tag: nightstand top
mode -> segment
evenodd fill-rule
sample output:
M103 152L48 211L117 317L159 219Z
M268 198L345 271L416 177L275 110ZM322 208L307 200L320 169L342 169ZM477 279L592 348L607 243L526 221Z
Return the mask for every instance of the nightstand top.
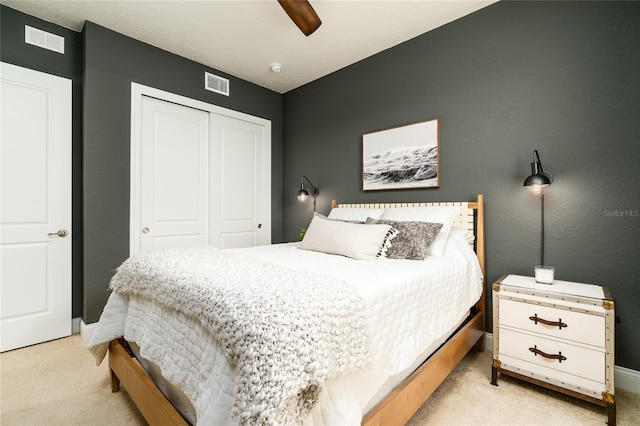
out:
M554 280L553 284L545 284L537 283L533 277L510 274L498 281L502 285L538 290L544 292L572 295L597 299L606 299L603 287L598 285L578 283L566 281Z

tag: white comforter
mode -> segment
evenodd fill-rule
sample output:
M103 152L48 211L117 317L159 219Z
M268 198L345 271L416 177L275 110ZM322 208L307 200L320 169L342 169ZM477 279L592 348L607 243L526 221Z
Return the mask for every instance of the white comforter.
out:
M425 261L392 260L360 261L338 256L300 250L293 244L270 245L237 250L245 255L270 261L283 266L319 272L336 277L355 286L363 300L370 340L371 365L358 372L328 379L320 394L320 401L312 410L306 423L316 425L360 425L363 413L378 390L388 379L410 367L424 350L455 326L471 305L475 303L482 293L482 278L476 257L461 233L451 232L444 255L428 257ZM112 293L89 345L99 363L104 357L110 340L121 336L140 345L140 355L160 366L164 376L184 392L193 404L200 425L220 425L238 423L229 416L235 399L233 395L235 376L234 369L213 339L201 326L183 315L175 315L156 304L134 298L128 300Z

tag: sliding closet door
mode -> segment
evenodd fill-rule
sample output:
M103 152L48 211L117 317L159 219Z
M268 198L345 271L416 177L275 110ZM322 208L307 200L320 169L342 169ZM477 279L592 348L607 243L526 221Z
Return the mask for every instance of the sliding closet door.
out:
M210 126L211 130L211 182L212 194L216 194L211 199L211 245L222 248L238 248L266 244L270 242L266 236L265 209L268 180L264 178L266 174L267 149L264 126L244 120L216 114L211 114Z
M148 97L142 97L142 127L139 157L139 203L140 225L138 230L141 252L169 248L183 248L209 244L209 220L208 216L209 192L208 178L209 174L209 114L204 111Z
M270 208L271 193L270 140L271 125L269 121L134 83L132 89L131 184L130 253L134 254L160 249L209 245L221 248L245 247L271 243Z

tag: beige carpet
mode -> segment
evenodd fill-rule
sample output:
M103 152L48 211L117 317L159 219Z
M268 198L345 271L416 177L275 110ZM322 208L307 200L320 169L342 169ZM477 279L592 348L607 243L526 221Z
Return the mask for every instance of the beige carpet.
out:
M0 354L0 422L1 426L60 425L144 425L144 422L124 391L111 394L106 362L98 368L80 336L75 336ZM408 424L412 426L427 425L605 425L606 416L603 408L514 380L507 377L500 377L498 388L490 385L491 354L487 351L483 353L471 352ZM619 390L616 394L619 425L640 425L640 395Z

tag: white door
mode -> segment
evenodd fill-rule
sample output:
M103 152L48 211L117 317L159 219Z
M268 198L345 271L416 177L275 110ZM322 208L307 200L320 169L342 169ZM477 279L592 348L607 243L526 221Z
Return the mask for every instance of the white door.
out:
M265 170L266 144L264 126L243 120L211 113L211 183L212 193L217 195L211 198L211 245L221 248L238 248L266 244L265 233L265 197L268 192Z
M167 248L190 247L208 244L208 214L209 192L208 176L209 134L209 116L207 112L144 96L142 100L142 130L141 134L139 179L140 225L138 231L140 238L140 252Z
M71 307L71 101L72 86L70 80L3 63L1 67L0 193L0 290L0 350L5 351L70 335L72 330Z
M243 247L270 243L270 156L270 122L266 120L133 83L132 88L131 185L131 234L130 249L131 255L157 249L210 245L221 248Z

